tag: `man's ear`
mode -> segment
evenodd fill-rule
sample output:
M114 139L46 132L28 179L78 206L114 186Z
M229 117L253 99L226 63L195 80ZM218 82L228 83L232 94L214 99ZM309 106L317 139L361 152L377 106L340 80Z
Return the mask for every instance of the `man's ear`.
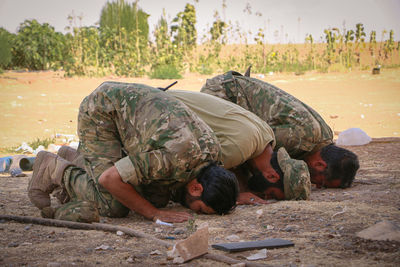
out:
M313 162L312 163L312 167L319 172L324 172L327 167L327 163L322 159L318 159Z
M188 183L187 188L187 192L192 196L196 197L200 197L202 195L203 191L204 190L202 185L196 180L198 179L195 179Z
M271 177L265 177L265 179L266 179L271 183L277 183L281 178L278 176L275 176Z

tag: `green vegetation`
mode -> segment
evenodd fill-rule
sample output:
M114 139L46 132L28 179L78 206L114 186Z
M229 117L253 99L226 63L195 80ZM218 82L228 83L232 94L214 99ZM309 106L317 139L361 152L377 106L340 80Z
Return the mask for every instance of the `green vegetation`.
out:
M370 69L379 65L383 67L395 67L400 65L400 42L395 42L393 30L382 32L381 39L377 42L377 31L371 31L368 44L366 34L362 23L356 24L354 29L329 28L324 30L323 43L317 43L312 35L306 34L305 44L286 44L270 45L266 37L269 27L269 21L264 23L264 27L255 30L254 44L249 44L251 33L243 31L239 23L226 22L215 10L213 24L198 41L197 37L195 4L188 4L169 21L164 13L157 23L151 39L149 35L148 14L139 8L138 1L129 4L123 0L117 0L106 3L102 10L98 26L80 27L82 18L70 15L66 34L56 32L52 26L46 23L41 24L35 20L27 20L20 24L17 34L11 34L0 27L0 72L5 69L48 70L64 70L66 76L97 76L114 75L130 77L147 75L159 79L177 79L182 77L182 73L189 71L209 75L233 69L243 71L250 65L255 73L284 72L292 72L299 75L309 71L345 71ZM253 12L248 3L243 12L248 16L262 17L261 12ZM278 40L284 41L283 25L280 32L275 30L274 37ZM222 0L222 9L225 14L226 1Z
M26 144L34 150L38 148L39 146L43 146L46 150L50 144L54 144L56 141L56 139L55 138L47 137L47 138L40 139L42 138L37 138L32 141L31 141ZM12 147L0 147L0 153L3 154L14 154L18 153L18 151L16 151L19 146L14 146ZM20 151L19 151L20 154L22 152Z
M37 138L34 140L30 142L28 142L28 144L31 148L35 150L36 149L40 146L43 146L44 148L48 148L49 145L55 143L55 138L52 138L48 137L50 138L45 138L43 139Z
M0 29L0 72L4 69L8 67L11 62L12 58L11 49L12 49L11 45L12 39L12 34L8 33L5 29L1 28Z

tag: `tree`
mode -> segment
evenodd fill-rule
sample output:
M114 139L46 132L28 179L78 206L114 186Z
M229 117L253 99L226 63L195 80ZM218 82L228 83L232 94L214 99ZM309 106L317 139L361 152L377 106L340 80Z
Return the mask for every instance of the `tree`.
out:
M195 26L196 22L196 11L194 6L190 4L186 4L185 8L183 12L179 12L173 20L173 24L171 26L171 30L173 38L174 38L173 43L183 50L184 54L186 54L190 51L195 47L196 47L197 33Z
M155 47L153 47L153 51L152 56L153 57L150 76L153 78L181 78L180 73L181 67L182 56L178 49L172 42L172 38L167 20L166 21L165 10L162 17L159 20L157 24L154 32L155 42Z
M315 61L314 44L314 39L312 35L313 34L307 34L305 40L306 43L310 43L310 50L308 56L307 54L307 59L309 62L313 70L315 69Z
M362 51L365 47L365 39L366 35L364 31L364 27L362 23L358 23L357 25L356 23L355 42L355 53L357 57L357 63L358 61L360 68L361 66L361 53Z
M392 52L393 52L395 47L394 44L394 31L392 30L390 30L389 35L389 39L385 42L384 47L385 59L388 59L391 55L392 57Z
M324 30L326 42L327 42L327 48L325 52L326 52L326 59L329 65L335 63L336 61L336 53L335 55L337 43L336 42L339 38L339 30L336 28L332 28L334 29L326 29Z
M3 28L0 28L0 70L3 69L7 68L11 62L12 58L12 43L13 35Z
M149 32L148 19L149 15L140 9L137 1L132 4L127 3L123 0L119 0L116 2L108 3L103 7L100 18L100 30L102 37L102 47L106 50L105 54L111 54L114 56L111 60L117 74L131 76L137 76L144 73L144 67L148 59L148 36ZM104 44L111 43L113 44L113 48L109 48ZM104 39L105 37L111 39Z
M352 42L354 39L354 32L353 30L349 30L345 32L344 41L346 50L345 57L345 63L347 68L350 68L352 65Z
M225 36L225 31L227 27L226 23L220 19L219 15L217 11L216 10L214 16L215 20L211 28L210 27L211 40L214 41L215 41L221 44L225 44L226 43Z
M55 32L54 28L47 23L41 24L34 20L25 20L20 26L14 43L13 56L13 65L19 67L27 68L31 70L41 70L56 69L60 67L63 59L63 53L65 42L64 35L58 32Z

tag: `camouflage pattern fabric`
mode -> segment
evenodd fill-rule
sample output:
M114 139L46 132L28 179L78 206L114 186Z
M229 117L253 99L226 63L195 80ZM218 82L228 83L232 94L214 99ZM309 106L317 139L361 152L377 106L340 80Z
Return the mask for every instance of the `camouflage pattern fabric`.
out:
M257 79L243 76L237 72L231 71L207 80L205 85L201 88L201 92L207 93L227 100L237 104L259 116L263 120L268 123L275 133L276 143L275 151L281 147L285 147L290 156L298 159L302 159L309 154L319 150L323 147L333 142L333 133L331 129L317 112L296 98L282 90L270 84Z
M304 161L300 160L291 159L286 150L283 147L278 150L277 155L278 163L282 170L284 174L284 192L286 200L305 200L309 199L311 190L311 184L309 171L307 165Z
M80 222L90 223L95 222L99 222L100 218L97 203L88 201L77 200L79 201L71 201L58 207L54 208L50 206L41 209L41 216L45 218L49 218L53 219Z
M97 203L89 201L72 201L63 205L55 210L54 219L71 221L80 222L90 223L95 222L99 222L100 220L99 212L98 210Z
M78 120L78 132L80 140L78 151L84 160L85 169L74 166L68 167L64 173L64 184L72 201L85 200L97 203L101 216L120 217L127 215L129 210L116 200L98 182L99 176L107 169L122 162L129 165L129 172L121 175L125 182L132 184L139 193L157 207L165 206L168 202L172 193L196 177L202 168L208 165L211 160L221 164L220 146L212 130L188 108L184 104L160 90L145 85L128 83L106 82L102 84L81 103Z

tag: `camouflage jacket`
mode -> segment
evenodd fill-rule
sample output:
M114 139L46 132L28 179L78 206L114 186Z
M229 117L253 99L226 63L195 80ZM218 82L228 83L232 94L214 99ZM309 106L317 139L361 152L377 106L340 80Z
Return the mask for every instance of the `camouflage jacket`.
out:
M84 99L80 107L78 123L78 132L80 140L79 153L83 155L85 159L86 170L90 172L96 181L102 172L115 164L123 181L131 184L147 199L157 206L162 206L167 204L171 192L181 187L196 177L202 168L212 161L221 164L220 145L214 133L201 119L182 103L159 89L140 84L109 82L105 82Z
M278 88L270 84L257 79L243 76L239 73L231 71L207 80L205 85L201 88L201 92L207 93L227 100L237 104L259 116L263 120L268 123L275 133L276 143L275 151L284 146L290 156L294 158L301 159L310 153L317 151L323 147L333 142L333 133L331 129L316 111L293 96Z

